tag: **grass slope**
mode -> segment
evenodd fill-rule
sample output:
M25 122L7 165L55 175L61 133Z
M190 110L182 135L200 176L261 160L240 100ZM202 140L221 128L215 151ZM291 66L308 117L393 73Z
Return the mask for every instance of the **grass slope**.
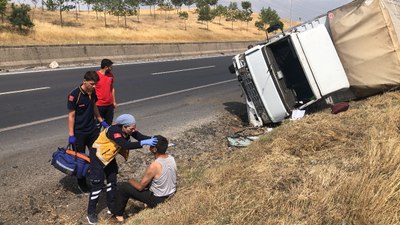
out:
M235 151L228 155L228 147L219 149L217 155L205 154L196 160L180 164L180 190L173 199L155 209L145 210L131 218L128 224L249 224L384 224L399 224L400 196L400 138L399 134L400 118L400 92L393 92L352 103L348 111L333 116L327 108L321 112L310 115L299 121L285 122L271 132L264 135L249 147Z

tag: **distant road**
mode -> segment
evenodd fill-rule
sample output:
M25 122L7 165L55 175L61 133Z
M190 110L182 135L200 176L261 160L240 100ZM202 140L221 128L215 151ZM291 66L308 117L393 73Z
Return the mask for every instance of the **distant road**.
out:
M183 127L190 122L207 118L222 110L229 108L229 104L242 103L241 93L235 76L229 73L228 68L231 62L231 55L222 57L202 58L174 61L156 62L116 65L113 71L116 77L115 84L119 106L116 111L117 115L123 113L132 113L137 117L139 129L146 132L165 132L173 127ZM67 139L67 110L66 105L68 93L82 82L84 73L88 70L96 70L97 66L93 68L81 68L50 71L39 71L8 75L0 74L0 97L1 105L0 134L0 153L6 153L13 154L22 151L31 151L33 146L51 152L56 146L65 144Z
M66 101L68 93L74 88L78 86L83 78L83 74L88 70L94 70L98 68L81 68L75 69L41 72L37 72L0 76L0 92L1 112L0 129L34 122L35 121L46 120L66 115ZM215 58L208 58L188 60L122 65L116 65L114 71L116 78L115 84L117 91L117 97L118 103L127 104L133 101L166 94L207 85L228 81L235 78L226 71L231 57L217 57Z

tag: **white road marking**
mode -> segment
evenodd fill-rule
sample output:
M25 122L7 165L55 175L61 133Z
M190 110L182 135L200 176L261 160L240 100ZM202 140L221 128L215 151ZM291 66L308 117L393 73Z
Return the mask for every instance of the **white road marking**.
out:
M118 104L118 106L120 106L132 104L145 101L148 100L159 98L168 96L185 92L187 92L199 89L213 86L230 82L235 81L237 80L235 79L230 79L232 80L228 80L210 84L182 90L163 94L155 96L145 98L132 101L130 101ZM0 129L0 133L7 131L13 130L26 127L40 124L57 120L66 118L69 116L65 115L62 115L64 116L59 116L41 120L23 124L13 126Z
M176 94L182 93L199 89L203 88L217 85L234 81L236 81L236 79L230 79L232 80L228 80L215 83L201 86L196 87L182 90L168 93L163 94L155 96L145 98L132 101L126 102L119 104L118 105L118 106L122 105L126 105L135 103L144 101L158 98L163 97L164 97ZM1 133L1 129L0 131Z
M28 92L41 90L50 89L50 87L41 87L39 88L27 89L14 91L4 92L0 92L0 95L4 95L11 94L19 93Z
M211 66L198 67L185 69L177 70L168 71L160 72L152 73L152 75L159 75L164 74L175 73L187 71L191 71L195 70L206 69L216 67L215 65L211 65Z

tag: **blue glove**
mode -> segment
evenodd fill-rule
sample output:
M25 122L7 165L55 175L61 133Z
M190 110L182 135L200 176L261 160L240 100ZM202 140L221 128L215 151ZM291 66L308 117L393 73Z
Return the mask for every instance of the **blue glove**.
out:
M71 144L75 144L76 142L76 137L74 136L69 136L68 143Z
M99 124L104 128L108 128L109 126L104 120Z
M140 144L141 146L145 145L154 146L156 145L158 141L157 138L151 137L153 138L147 139L140 141Z

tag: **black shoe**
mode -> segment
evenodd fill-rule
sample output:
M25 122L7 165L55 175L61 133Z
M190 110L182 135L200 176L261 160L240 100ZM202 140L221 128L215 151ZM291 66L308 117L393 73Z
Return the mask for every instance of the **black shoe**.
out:
M98 223L98 219L96 214L88 214L86 218L87 218L89 224L96 224Z
M78 185L78 190L83 194L88 195L90 192L90 190L88 186L86 185Z

